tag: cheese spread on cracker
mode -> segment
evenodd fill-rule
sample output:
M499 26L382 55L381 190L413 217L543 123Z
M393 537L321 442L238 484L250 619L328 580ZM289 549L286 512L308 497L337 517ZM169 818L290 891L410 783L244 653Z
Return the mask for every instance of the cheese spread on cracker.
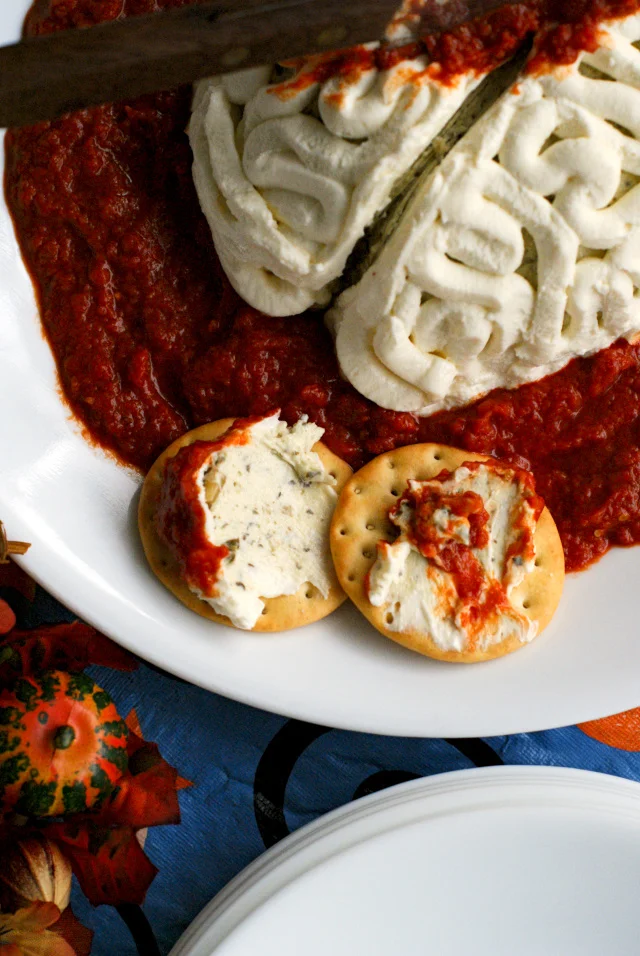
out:
M471 402L496 387L513 387L551 374L576 357L604 349L619 337L632 338L640 329L640 52L633 43L640 41L640 15L602 27L600 48L546 74L521 78L468 133L417 192L387 245L357 286L344 292L329 316L342 372L364 396L384 407L424 415Z
M377 557L368 574L366 589L371 605L388 609L385 620L389 630L427 632L442 651L481 651L514 637L524 645L536 637L538 626L511 601L512 595L535 566L536 550L534 537L543 502L535 493L530 474L493 462L470 462L427 481L409 480L407 489L388 516L400 533L395 541L378 541Z
M276 413L265 418L238 422L216 442L197 442L180 450L167 465L163 498L159 511L160 532L182 564L184 576L193 593L239 628L252 629L264 611L264 599L295 594L304 583L312 584L326 599L335 580L328 544L329 527L337 499L334 480L313 448L323 434L322 429L303 418L290 428Z
M455 84L442 85L428 75L425 56L402 60L382 71L373 66L354 67L347 75L322 78L323 57L314 56L285 67L258 68L203 81L196 86L189 135L194 156L193 175L200 202L211 229L218 256L236 291L251 305L269 315L283 316L330 303L329 285L340 276L350 253L378 212L386 206L397 183L461 105L467 92L480 81L473 72L458 78ZM373 50L377 43L352 51Z

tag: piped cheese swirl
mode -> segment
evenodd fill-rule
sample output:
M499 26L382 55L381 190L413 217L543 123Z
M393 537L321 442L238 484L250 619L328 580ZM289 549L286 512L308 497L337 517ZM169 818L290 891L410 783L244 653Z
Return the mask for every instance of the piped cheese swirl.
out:
M443 86L429 77L424 55L381 70L365 65L346 76L334 76L321 82L315 78L320 58L309 58L294 75L278 83L271 68L260 68L201 82L196 88L189 133L194 156L194 181L222 264L234 287L248 303L270 315L294 314L329 301L328 285L342 273L346 260L369 223L390 199L394 186L459 107L476 80L472 75L461 77L455 85Z
M640 331L640 53L633 44L640 39L640 16L607 26L602 45L594 54L584 54L578 63L546 75L525 78L509 91L453 150L415 198L388 245L359 284L343 293L329 317L336 334L337 351L343 373L362 394L384 407L423 414L466 403L499 386L511 387L540 378L564 366L571 358L605 348L620 336L629 338Z

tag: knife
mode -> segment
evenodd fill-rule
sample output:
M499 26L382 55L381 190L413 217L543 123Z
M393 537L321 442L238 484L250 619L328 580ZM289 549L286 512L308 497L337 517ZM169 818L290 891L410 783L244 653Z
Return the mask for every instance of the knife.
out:
M114 102L192 82L203 77L382 39L400 4L399 0L214 0L203 3L108 22L91 27L26 38L18 43L0 48L0 127L30 124L100 103ZM402 11L407 12L413 30L423 34L451 28L469 18L506 4L504 0L405 0Z
M0 127L27 125L101 103L116 102L159 90L168 89L208 76L379 39L397 8L398 0L275 0L216 0L145 15L133 16L85 28L61 31L47 36L28 37L10 46L0 47Z
M355 246L347 261L344 271L337 280L332 291L334 296L356 284L375 261L381 249L389 239L416 194L454 147L478 121L516 81L522 72L533 46L533 35L525 39L514 56L499 67L490 72L466 98L458 110L395 186L390 202L378 214Z

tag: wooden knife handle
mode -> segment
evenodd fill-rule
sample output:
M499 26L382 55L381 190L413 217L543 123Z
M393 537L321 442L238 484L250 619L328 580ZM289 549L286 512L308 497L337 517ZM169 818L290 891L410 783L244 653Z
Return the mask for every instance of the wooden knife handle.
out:
M206 3L23 40L17 44L0 48L0 126L18 126L56 117L87 106L117 101L162 89L167 89L211 75L261 65L300 55L345 47L381 38L398 5L398 0L253 0L218 0Z

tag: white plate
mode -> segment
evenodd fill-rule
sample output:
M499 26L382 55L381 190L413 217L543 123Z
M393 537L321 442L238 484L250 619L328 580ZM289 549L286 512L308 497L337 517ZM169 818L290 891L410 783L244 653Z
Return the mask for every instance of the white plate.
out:
M546 633L533 645L505 659L471 668L426 661L379 636L352 607L345 607L325 621L288 635L255 636L218 627L185 610L155 579L146 567L137 536L135 517L138 477L87 444L58 397L53 361L40 330L32 288L19 255L7 209L0 200L0 514L12 536L33 542L23 567L66 605L134 652L194 683L257 707L332 726L386 734L422 736L476 736L542 729L602 716L640 705L640 641L638 637L640 550L613 552L594 568L568 580L558 615ZM4 0L0 6L0 43L16 38L28 0Z
M391 953L420 956L637 956L640 922L636 891L640 877L640 787L636 783L590 772L553 768L501 767L444 774L392 788L334 812L288 838L245 870L206 908L172 951L171 956L300 956L359 956L387 956Z

